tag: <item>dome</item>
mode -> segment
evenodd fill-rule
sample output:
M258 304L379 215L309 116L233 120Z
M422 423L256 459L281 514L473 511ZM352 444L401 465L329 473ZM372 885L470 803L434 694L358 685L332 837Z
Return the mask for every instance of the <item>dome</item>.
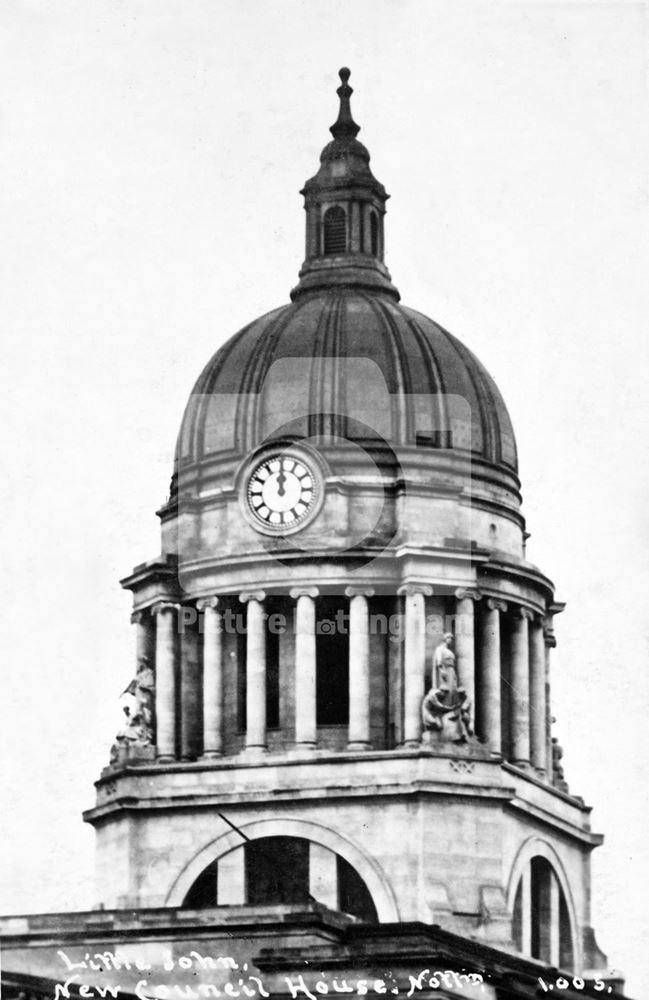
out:
M517 455L511 420L495 382L475 355L460 341L426 316L401 304L389 292L347 286L336 286L309 292L252 322L221 347L208 363L194 387L181 432L178 457L181 465L244 455L274 437L332 433L342 438L387 442L392 449L417 448L453 449L516 473Z
M209 473L224 469L229 475L243 459L274 439L318 438L318 448L352 441L397 469L403 449L411 449L408 463L431 468L448 459L475 470L481 462L488 479L497 468L497 477L516 496L518 488L516 447L511 422L496 383L470 350L431 319L403 305L384 261L384 218L389 195L371 171L369 151L356 139L359 128L351 115L349 69L340 70L339 116L330 130L334 139L322 151L318 172L302 188L306 218L306 256L289 303L257 319L231 338L210 360L192 392L179 437L176 470L210 490Z

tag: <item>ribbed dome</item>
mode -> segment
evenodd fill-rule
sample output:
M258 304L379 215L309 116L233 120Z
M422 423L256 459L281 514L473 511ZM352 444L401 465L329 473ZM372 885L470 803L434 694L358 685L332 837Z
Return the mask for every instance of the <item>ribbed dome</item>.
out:
M516 477L517 461L512 425L500 393L487 371L466 347L428 318L400 304L399 294L384 263L384 221L387 192L371 171L369 152L356 138L359 128L351 116L348 68L340 69L339 116L330 130L334 139L324 148L317 174L305 183L306 255L290 304L260 317L229 340L212 358L196 384L182 424L176 464L185 470L193 466L201 483L209 466L237 463L267 441L280 438L318 438L318 443L356 441L373 453L412 448L461 453L464 458L481 459Z
M294 302L266 314L233 336L210 360L194 388L181 429L178 456L182 466L207 459L242 457L272 437L329 433L352 439L383 438L395 449L411 446L461 451L515 471L517 467L516 447L510 418L495 382L471 351L432 320L398 302L383 291L338 287L307 293Z

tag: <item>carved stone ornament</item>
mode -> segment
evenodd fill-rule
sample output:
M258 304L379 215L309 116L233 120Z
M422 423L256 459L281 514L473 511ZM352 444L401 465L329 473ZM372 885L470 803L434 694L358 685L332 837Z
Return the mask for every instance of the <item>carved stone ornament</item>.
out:
M433 595L434 591L432 586L427 584L416 584L408 583L398 587L397 593L401 596L415 596L419 594L423 595L424 597Z
M254 601L261 604L265 600L266 594L263 590L259 590L255 591L243 592L238 596L241 603L247 603L251 601Z
M110 752L110 764L116 764L128 759L151 759L154 755L154 698L155 684L154 673L147 656L139 658L136 676L120 696L125 699L122 705L125 718L123 726L117 734Z
M460 743L468 742L473 734L471 720L471 707L469 698L464 688L459 686L455 664L455 655L452 649L453 636L447 632L442 642L436 648L433 656L432 685L422 702L422 720L424 732L424 742L431 743L443 742Z
M464 773L469 774L474 772L474 762L461 759L453 759L449 761L451 769L457 773Z
M196 603L197 610L200 612L204 612L208 610L212 610L216 611L218 609L219 601L219 597L215 595L198 599Z

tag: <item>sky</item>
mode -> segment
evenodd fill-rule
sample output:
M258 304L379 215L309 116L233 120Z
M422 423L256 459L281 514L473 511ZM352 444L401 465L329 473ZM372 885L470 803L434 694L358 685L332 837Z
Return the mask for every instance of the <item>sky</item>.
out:
M286 301L304 254L301 184L314 173L336 111L337 69L350 65L354 112L375 173L391 193L386 224L386 260L405 303L431 316L461 339L483 360L505 396L517 435L531 558L554 580L567 609L555 622L558 645L553 660L554 712L570 788L593 806L593 827L607 836L593 856L593 920L600 946L626 974L629 996L642 994L647 932L646 768L649 762L649 439L647 33L647 3L414 0L57 0L7 0L0 6L0 306L2 349L0 642L4 672L0 716L0 913L71 909L93 905L93 832L80 820L121 719L118 696L134 672L130 601L117 581L160 550L156 510L167 496L176 433L191 385L214 350L249 320Z

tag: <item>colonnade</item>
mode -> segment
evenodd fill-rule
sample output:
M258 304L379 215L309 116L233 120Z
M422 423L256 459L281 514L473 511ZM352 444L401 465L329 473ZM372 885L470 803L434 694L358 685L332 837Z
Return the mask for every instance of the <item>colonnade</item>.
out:
M551 746L549 732L549 649L554 640L544 630L543 618L526 607L510 605L471 589L459 589L454 592L455 650L458 681L468 694L477 734L494 757L504 756L516 765L531 765L539 774L551 777ZM407 584L398 591L403 600L401 683L401 746L419 747L422 735L422 702L431 668L426 648L427 633L426 598L433 594L431 586ZM138 631L137 648L140 652L151 640L149 629L155 621L155 663L156 755L161 762L176 759L177 620L182 605L162 601L151 607L151 618L139 612L134 618ZM291 589L290 597L295 603L294 743L297 749L308 750L317 747L317 587L308 586ZM370 749L370 599L375 592L369 587L350 586L344 591L348 602L349 663L349 704L348 749L356 751ZM215 759L224 752L224 714L223 599L215 596L198 600L197 609L203 615L202 672L202 757ZM267 746L266 703L266 594L260 590L241 593L238 598L247 608L245 748L259 752Z
M539 773L551 776L551 752L549 740L549 686L547 679L549 661L543 618L527 608L518 606L510 609L504 601L487 597L481 616L481 632L479 644L481 665L478 692L478 730L494 755L499 756L505 751L512 763L522 765L530 763ZM508 651L502 652L502 620L507 611L510 630ZM473 617L468 605L464 611L468 620ZM508 715L503 726L503 708Z

